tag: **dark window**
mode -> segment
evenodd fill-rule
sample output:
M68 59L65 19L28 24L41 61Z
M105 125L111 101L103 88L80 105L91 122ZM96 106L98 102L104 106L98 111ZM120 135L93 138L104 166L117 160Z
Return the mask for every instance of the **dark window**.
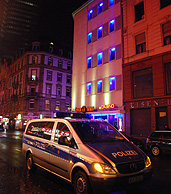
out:
M62 73L57 73L57 80L58 82L62 82Z
M89 57L87 60L87 69L91 68L92 58L93 57Z
M71 95L71 88L70 87L66 87L66 96L70 97Z
M136 47L136 54L138 54L146 51L146 46L145 33L141 33L143 34L140 34L135 37Z
M166 79L166 92L167 94L171 94L171 63L166 63L168 64L165 64Z
M160 0L160 7L161 9L167 6L171 5L171 0Z
M134 97L134 98L138 98L149 97L153 96L153 85L152 74L152 70L153 69L149 68L147 69L146 69L138 71L133 72L133 81L134 95L133 93Z
M34 99L30 99L29 104L29 109L34 109Z
M47 79L48 81L52 81L52 71L48 71L47 69Z
M51 84L47 84L46 87L46 94L50 94L49 95L51 94L52 86Z
M52 66L53 64L53 59L54 58L50 57L48 59L48 65Z
M138 4L134 6L135 14L135 22L136 22L144 18L144 2L143 1Z
M71 83L71 76L69 75L67 75L67 78L66 83L72 84Z
M171 44L171 22L169 22L167 23L162 26L163 28L163 39L164 45L166 45Z
M60 60L58 60L58 68L62 68L63 64L63 62L60 58Z
M67 70L71 70L71 62L68 62L67 65Z

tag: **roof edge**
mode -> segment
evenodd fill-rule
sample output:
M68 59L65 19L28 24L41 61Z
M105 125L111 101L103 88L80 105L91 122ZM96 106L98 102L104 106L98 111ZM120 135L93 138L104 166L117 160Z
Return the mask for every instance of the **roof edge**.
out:
M72 16L74 20L75 15L85 8L86 7L95 0L89 0L81 6L72 13Z

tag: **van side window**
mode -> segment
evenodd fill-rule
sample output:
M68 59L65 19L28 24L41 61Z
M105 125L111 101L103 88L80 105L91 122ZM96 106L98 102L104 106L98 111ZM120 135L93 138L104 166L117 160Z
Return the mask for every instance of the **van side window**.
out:
M57 127L55 131L55 141L59 141L58 140L60 136L65 136L69 138L70 136L71 138L71 133L68 128L64 123L59 122L57 125Z
M50 140L51 138L52 131L54 123L55 122L32 122L34 123L30 123L27 129L26 134L42 138Z

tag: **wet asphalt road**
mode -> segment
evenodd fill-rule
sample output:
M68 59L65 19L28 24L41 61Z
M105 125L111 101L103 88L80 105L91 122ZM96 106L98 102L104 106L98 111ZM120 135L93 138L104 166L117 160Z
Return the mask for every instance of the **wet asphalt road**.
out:
M22 137L23 133L18 131L13 132L0 132L0 194L61 194L75 194L72 186L56 176L42 169L38 168L34 174L28 174L25 165L25 160L23 156L21 151L22 141ZM171 154L169 155L162 155L160 158L152 157L151 158L153 166L153 175L151 181L139 187L132 190L126 191L126 190L110 193L113 194L171 194Z

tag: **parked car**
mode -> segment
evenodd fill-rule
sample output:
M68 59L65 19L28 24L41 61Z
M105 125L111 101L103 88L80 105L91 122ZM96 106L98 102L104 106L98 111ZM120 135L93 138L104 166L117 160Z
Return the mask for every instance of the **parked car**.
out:
M142 149L144 148L144 144L141 140L130 135L125 132L120 132L131 142L132 142L138 147Z
M158 156L162 153L171 153L171 131L154 131L156 132L152 132L150 136L146 139L146 146L147 150L151 151L151 152L154 156Z
M100 193L102 191L108 192L110 191L123 189L123 188L147 182L151 178L152 172L152 168L150 159L143 151L133 144L128 141L122 134L111 125L105 121L101 121L89 119L48 119L40 119L32 120L28 122L24 133L22 150L25 157L28 171L34 171L36 166L38 166L55 174L73 184L76 194Z

